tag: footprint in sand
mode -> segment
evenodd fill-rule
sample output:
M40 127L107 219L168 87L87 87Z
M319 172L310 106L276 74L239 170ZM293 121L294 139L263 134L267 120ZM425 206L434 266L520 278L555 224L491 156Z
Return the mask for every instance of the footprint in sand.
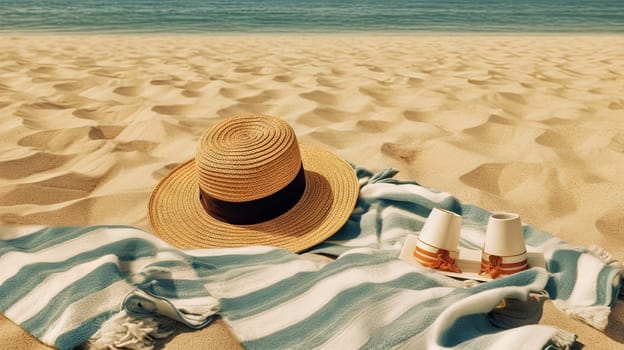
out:
M85 136L86 128L82 127L83 128L72 128L57 130L46 130L33 133L25 136L18 140L17 143L19 146L30 147L38 149L51 151L63 150L76 141Z
M334 129L321 127L315 131L311 132L307 136L312 138L326 145L330 148L337 149L344 149L352 146L359 140L361 136L356 133L352 131L344 130L336 130Z
M536 186L543 186L543 191L538 191L540 198L534 205L543 206L552 216L563 216L576 211L577 207L575 198L561 181L562 174L555 168L547 168L540 164L520 162L512 162L508 163L486 163L459 177L461 181L470 186L497 196L504 196L508 193L519 189L523 186Z
M150 81L150 84L156 86L165 85L169 85L177 87L183 87L185 81L181 79L174 76L170 76L165 78L160 78L154 79Z
M124 128L123 126L107 125L102 126L69 128L57 130L45 130L27 135L18 140L17 144L21 146L57 151L66 150L69 145L82 139L86 136L91 140L112 139L116 137Z
M49 74L54 73L56 69L55 67L47 66L39 66L39 67L31 69L30 71L39 74Z
M463 130L462 132L475 138L479 142L494 144L503 144L511 142L514 137L516 128L511 125L511 122L501 117L492 114L485 123L474 127Z
M624 207L620 207L609 211L599 218L595 223L596 228L605 236L610 239L617 240L621 240L622 236L622 228L624 228Z
M274 77L273 78L274 81L284 83L290 82L293 80L292 76L284 74L280 74L282 75L277 75Z
M612 137L611 142L610 142L608 147L613 150L617 152L624 153L624 132L620 131L616 135Z
M251 96L240 98L237 100L242 103L254 104L259 103L265 103L285 95L286 94L280 92L276 90L266 90L268 91L263 91L258 94Z
M407 110L402 113L404 118L408 120L413 121L427 123L432 120L435 119L435 111L419 111Z
M47 205L64 202L81 198L86 197L94 190L99 183L100 179L74 173L69 173L58 176L42 181L26 184L20 184L12 191L7 193L0 197L0 206L7 206L27 204L42 205Z
M236 88L220 88L218 92L218 94L226 98L231 99L237 99L242 98L244 97L243 90L244 89Z
M375 104L382 106L385 106L389 104L388 101L391 101L394 94L386 89L382 88L377 84L369 85L365 87L360 87L359 90L360 93L373 99Z
M153 107L152 106L152 111L161 114L166 115L170 115L179 116L188 115L189 113L194 107L193 105L158 105Z
M417 158L418 152L415 150L396 143L386 142L381 145L381 152L390 156L391 157L405 161L410 163Z
M72 156L59 155L45 152L38 152L27 156L15 159L0 161L0 178L15 179L24 178L34 174L60 167L66 163Z
M392 128L394 124L390 122L381 120L369 119L371 120L359 120L356 122L356 126L363 131L373 133L383 133L388 131Z
M58 90L62 92L74 92L78 93L92 86L93 85L83 81L73 81L71 82L61 83L53 85L53 88Z
M515 189L529 178L537 176L543 171L544 167L537 164L518 162L510 163L486 163L479 166L467 173L460 176L460 180L467 185L495 195L502 195Z
M549 118L541 121L541 124L542 123L548 126L554 126L552 127L562 126L573 125L577 125L578 122L575 120L566 119L557 117L552 117L554 118Z
M485 78L481 79L468 79L467 81L469 84L481 86L479 85L486 85L490 83L490 78Z
M563 160L582 163L583 159L574 151L579 147L583 147L583 145L592 134L592 133L582 128L569 128L561 129L557 132L550 130L545 131L535 138L536 143L550 148Z
M141 90L142 89L138 86L121 86L123 87L118 87L113 90L113 93L123 96L130 97L134 97L139 95Z
M96 119L100 106L96 106L98 107L92 107L78 108L72 112L72 115L79 118L86 119Z
M518 105L524 106L527 102L526 97L522 94L511 92L498 92L494 94L494 100L505 105L505 104Z
M108 139L113 139L122 132L125 128L125 126L105 125L95 127L91 127L88 134L89 138L93 140Z
M366 65L366 66L369 71L376 72L384 72L386 71L382 68L374 65Z
M236 115L255 113L262 114L271 114L270 112L273 107L269 105L257 104L247 104L238 103L219 109L216 113L219 117L226 118Z
M426 80L414 77L410 77L408 78L407 79L407 85L410 87L421 87L425 81Z
M351 83L347 81L344 79L340 79L334 76L319 76L316 80L319 86L325 87L333 89L344 89L351 86Z
M119 124L128 118L132 118L133 115L144 107L142 102L134 103L124 103L124 104L113 101L107 101L106 104L85 107L76 109L71 113L74 117L96 121L98 123L104 123Z
M207 81L200 80L196 81L188 81L181 87L187 90L198 90L202 89L210 83Z
M335 95L330 93L325 92L320 90L314 90L314 91L298 94L303 98L320 104L329 105L336 105L338 101Z
M624 109L624 102L622 101L618 102L611 102L608 107L609 109L614 110L620 110Z
M71 106L57 103L49 101L44 101L42 102L37 102L30 104L23 104L22 107L27 108L42 110L60 110L69 109L73 107Z
M186 97L193 98L200 97L204 94L200 91L190 90L183 90L181 94Z
M149 153L159 145L159 143L142 140L136 140L128 142L121 142L117 144L113 151L122 152L130 152L137 151L141 153Z
M330 107L316 107L312 112L312 114L325 120L334 123L338 123L350 120L358 120L361 116L359 113L355 114L351 113L338 109Z
M0 221L5 223L22 225L37 224L44 222L48 225L53 226L69 225L74 226L86 226L95 224L91 218L99 218L97 222L126 222L135 225L136 218L141 216L144 207L135 205L145 199L145 194L138 192L133 192L124 194L93 197L83 197L68 203L58 203L54 205L48 210L42 210L31 214L19 215L12 213L0 214ZM83 213L78 215L75 213Z
M155 171L151 173L152 178L159 180L163 178L181 163L171 163L162 167Z
M550 130L546 130L536 138L535 137L535 142L544 146L555 148L564 148L572 146L567 138L560 134L554 131Z

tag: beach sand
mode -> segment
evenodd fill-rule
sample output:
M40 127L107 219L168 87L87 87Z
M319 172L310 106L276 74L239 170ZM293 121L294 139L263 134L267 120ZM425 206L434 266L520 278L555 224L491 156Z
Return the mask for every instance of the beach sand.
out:
M492 210L519 212L523 221L579 246L600 245L624 261L624 36L448 36L303 36L50 36L0 37L0 223L11 224L77 225L128 224L149 230L146 218L147 202L152 188L170 169L193 156L199 134L216 122L241 113L261 113L283 117L294 127L300 142L324 146L351 162L375 170L392 166L401 172L396 176L453 194L461 200ZM614 349L624 347L624 305L618 301L605 334L568 317L547 302L542 322L576 332L586 349ZM237 345L221 321L201 331L182 333L168 342L165 349L204 348L231 348ZM6 319L0 316L0 348L46 349Z

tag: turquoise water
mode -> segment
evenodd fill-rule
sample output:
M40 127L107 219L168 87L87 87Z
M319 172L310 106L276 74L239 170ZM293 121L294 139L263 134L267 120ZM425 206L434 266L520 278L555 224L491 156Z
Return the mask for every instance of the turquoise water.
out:
M41 32L160 33L348 33L375 32L406 33L415 32L448 32L453 33L476 32L505 33L624 33L624 0L409 0L168 0L0 0L0 33Z

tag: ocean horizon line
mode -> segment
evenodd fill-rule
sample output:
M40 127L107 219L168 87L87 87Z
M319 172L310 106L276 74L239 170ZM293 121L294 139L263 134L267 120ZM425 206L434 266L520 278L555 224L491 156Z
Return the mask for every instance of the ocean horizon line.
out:
M401 34L426 33L606 33L624 33L624 2L617 0L552 0L545 2L538 0L434 0L390 0L382 2L375 0L267 0L260 2L252 0L182 0L176 1L136 0L66 0L62 2L49 2L41 0L0 1L0 34L13 32L28 33L49 32L58 33L165 34L169 33L192 34L238 33L247 34L279 34L283 33L310 34L342 33L346 34L389 33Z
M15 36L109 36L196 36L233 36L257 36L261 37L268 36L299 37L343 36L370 37L396 36L401 37L412 36L416 37L421 36L511 36L543 37L554 36L560 37L589 36L624 36L624 32L615 31L611 32L607 31L506 31L428 31L424 30L412 31L312 31L306 32L288 31L173 31L112 31L18 31L0 30L0 36L6 37Z

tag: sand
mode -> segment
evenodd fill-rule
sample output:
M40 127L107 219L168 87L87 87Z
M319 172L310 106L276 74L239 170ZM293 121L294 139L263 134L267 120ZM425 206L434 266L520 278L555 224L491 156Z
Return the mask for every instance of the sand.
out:
M528 223L584 248L594 243L609 250L617 259L624 260L624 36L451 36L376 36L255 36L83 36L0 36L0 223L12 224L78 225L131 224L147 230L146 207L151 189L170 169L193 156L197 137L211 124L236 114L253 112L281 116L293 126L301 142L324 146L351 162L374 170L389 167L400 169L399 177L454 194L463 201L489 209L517 212ZM576 332L586 349L614 349L624 346L624 305L618 301L605 334L567 317L547 302L543 322ZM229 348L237 344L220 322L201 331L181 333L167 343L165 349L184 349L193 344L207 348ZM45 348L4 318L0 318L0 348Z

